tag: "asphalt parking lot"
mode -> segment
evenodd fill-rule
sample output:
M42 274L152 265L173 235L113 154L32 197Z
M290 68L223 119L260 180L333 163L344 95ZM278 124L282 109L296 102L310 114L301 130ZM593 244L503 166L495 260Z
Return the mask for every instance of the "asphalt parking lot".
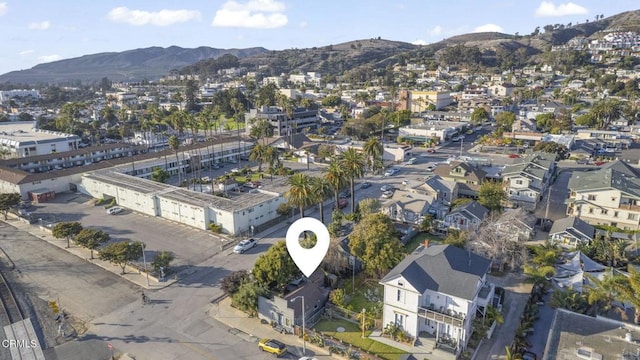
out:
M216 236L210 232L171 222L165 219L157 218L141 214L128 210L116 215L108 215L104 207L94 205L93 198L77 193L57 194L57 198L49 202L37 204L32 210L35 217L41 219L45 222L55 222L78 221L86 228L92 228L102 230L108 233L113 241L140 241L146 244L146 250L145 254L148 261L154 258L156 253L163 251L172 251L175 255L175 259L171 266L178 271L183 267L187 267L201 262L220 251L222 245L227 239Z

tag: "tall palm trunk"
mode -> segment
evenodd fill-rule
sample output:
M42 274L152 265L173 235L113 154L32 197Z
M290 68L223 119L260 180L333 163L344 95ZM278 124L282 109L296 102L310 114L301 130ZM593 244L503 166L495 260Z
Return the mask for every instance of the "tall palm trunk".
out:
M304 207L302 204L300 207L300 218L304 218Z
M320 216L320 220L324 225L324 204L323 206L324 199L321 199L321 200L318 205L319 205Z
M351 177L350 180L350 185L351 203L351 212L355 214L355 201L354 184L355 182L353 177Z

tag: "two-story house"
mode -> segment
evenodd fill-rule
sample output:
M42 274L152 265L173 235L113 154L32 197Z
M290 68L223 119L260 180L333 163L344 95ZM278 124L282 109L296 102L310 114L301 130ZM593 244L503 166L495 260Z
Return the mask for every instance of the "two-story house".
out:
M486 179L486 172L465 162L456 161L452 161L448 164L440 164L434 169L434 173L442 178L442 179L454 182L459 184L458 189L458 196L463 197L477 198L479 186Z
M625 230L636 230L640 228L640 170L636 169L624 162L619 160L608 164L595 171L574 171L568 184L569 194L567 213L568 215L577 217L586 222L593 225L610 225Z
M449 211L452 201L458 197L458 190L459 184L455 182L442 179L442 178L436 175L429 178L422 184L418 188L433 197L428 213L434 216L438 219L443 219L446 214Z
M391 198L385 201L381 205L381 212L389 216L394 221L407 224L420 224L424 217L428 213L433 197L414 190L396 190Z
M595 233L595 228L591 225L580 219L573 216L555 220L549 232L549 236L552 241L566 247L574 247L581 243L593 240Z
M489 213L488 209L480 204L476 201L472 201L454 209L448 214L445 217L442 226L447 229L453 229L465 231L470 231L477 230L480 225Z
M530 210L534 210L544 195L550 183L555 167L555 160L556 154L540 152L529 153L516 164L508 165L503 169L502 174L505 189L507 196L508 205L512 207L521 207Z
M386 275L380 282L384 287L383 324L395 323L414 338L420 337L420 343L425 344L436 342L434 345L449 347L455 355L466 349L471 334L472 322L478 311L483 311L486 306L490 305L494 294L494 285L487 282L487 275L491 266L491 261L460 248L449 245L434 245L409 255Z

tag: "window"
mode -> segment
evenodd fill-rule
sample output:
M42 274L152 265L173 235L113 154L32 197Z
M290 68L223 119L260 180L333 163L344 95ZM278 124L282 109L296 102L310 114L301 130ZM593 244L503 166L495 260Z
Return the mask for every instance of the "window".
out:
M399 303L402 299L402 290L398 289L397 292L397 300Z
M614 217L618 217L619 216L619 212L617 211L615 211L613 215Z
M523 181L521 180L516 180L516 184L518 185L522 185L523 183Z
M628 216L628 220L637 220L637 214L631 213L629 213Z
M601 209L601 214L606 215L608 214L608 210L604 209Z
M594 209L593 208L589 208L588 212L589 214L593 214Z
M400 326L404 328L405 316L406 315L395 313L395 324Z
M617 198L615 197L611 197L611 202L616 202Z
M596 195L588 195L588 200L591 201L595 201L596 199Z

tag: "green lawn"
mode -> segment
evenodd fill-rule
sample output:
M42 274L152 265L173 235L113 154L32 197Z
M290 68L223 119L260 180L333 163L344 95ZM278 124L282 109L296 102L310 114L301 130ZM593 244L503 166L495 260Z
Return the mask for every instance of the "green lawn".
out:
M378 297L382 299L383 293L383 286L379 284L375 280L367 279L363 272L355 276L355 286L354 288L352 278L345 279L342 288L344 290L345 294L349 296L349 301L346 305L350 307L353 311L358 312L365 307L369 312L373 303L366 299L365 295L368 290L373 294L375 294L374 290L378 288ZM353 292L355 288L355 293Z
M362 332L356 324L345 320L332 320L322 319L314 328L318 331L358 347L364 350L382 357L383 359L394 360L398 359L400 355L406 354L404 351L376 341L366 338L362 338ZM347 331L341 332L336 331L338 327L343 327ZM366 334L367 336L371 333L367 330Z
M419 245L423 244L425 239L429 239L432 243L441 243L444 238L424 232L420 232L419 234L415 236L412 240L405 245L405 249L408 254L412 253Z
M239 122L239 123L233 120L227 120L225 124L225 129L230 130L237 130L239 124L240 129L244 129L245 125L245 123L243 122Z
M253 173L250 178L248 178L245 176L236 176L235 178L237 182L243 184L247 182L248 181L259 181L261 180L260 175L260 173Z

